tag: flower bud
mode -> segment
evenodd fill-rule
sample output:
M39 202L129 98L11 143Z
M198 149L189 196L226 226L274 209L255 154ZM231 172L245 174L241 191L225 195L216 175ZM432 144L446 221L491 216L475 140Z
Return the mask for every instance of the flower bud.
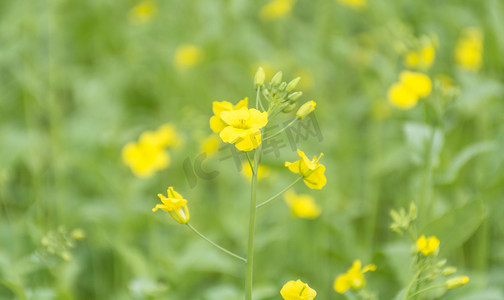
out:
M301 78L302 77L298 77L294 79L289 82L287 86L286 91L289 92L293 91L297 86Z
M436 265L437 268L442 268L447 262L447 260L445 259L443 259L439 261Z
M292 103L288 105L282 110L285 113L287 113L291 111L296 107L296 103Z
M277 72L274 76L271 81L272 86L276 86L280 84L282 79L282 71L278 71L280 72Z
M316 103L312 100L311 100L302 105L298 110L296 114L297 117L302 120L303 119L315 109Z
M441 273L442 273L443 276L447 276L451 275L455 273L457 269L454 267L448 267L444 269L443 269Z
M293 93L288 96L288 100L292 102L296 100L300 97L301 97L303 93L301 92L295 92Z
M281 91L285 90L286 86L287 88L287 83L283 82L282 82L279 87L278 90Z
M260 66L259 66L255 74L254 79L254 84L257 86L262 86L264 83L265 78L265 74L264 69Z
M448 280L445 282L447 290L448 289L453 289L464 285L469 281L469 277L467 276L459 276Z

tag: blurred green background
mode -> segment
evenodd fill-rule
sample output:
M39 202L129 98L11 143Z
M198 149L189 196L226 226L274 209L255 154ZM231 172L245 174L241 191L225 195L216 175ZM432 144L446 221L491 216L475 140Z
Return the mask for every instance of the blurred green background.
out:
M224 255L162 212L150 212L169 185L188 199L192 224L212 239L242 255L246 254L249 184L239 173L234 161L219 153L204 161L204 169L220 172L212 180L196 177L196 184L190 185L183 161L194 163L211 131L208 125L212 102L226 100L234 103L247 96L254 100L253 74L259 64L266 68L267 80L280 69L287 79L302 76L299 88L304 92L301 103L313 99L317 102L316 117L323 139L310 136L297 144L310 156L323 152L328 184L322 191L313 191L300 184L294 190L314 196L323 213L313 221L293 217L282 198L258 211L256 233L255 299L280 299L279 290L286 281L300 278L318 292L317 299L345 299L331 288L335 277L348 269L355 258L378 265L378 271L366 274L369 289L379 292L380 299L392 299L406 283L412 242L390 231L389 210L406 207L421 196L426 173L430 175L431 206L419 227L426 226L441 239L441 256L471 278L469 284L446 295L443 299L504 299L504 84L504 2L496 0L439 1L371 0L360 9L335 0L296 1L291 10L268 17L263 8L269 1L224 0L202 1L45 1L0 1L0 299L242 299L245 268L239 261ZM426 73L433 79L442 74L452 79L454 94L446 97L435 81L431 101L444 104L443 114L438 118L422 103L409 110L399 110L387 102L387 90L404 68L404 53L424 36L436 37L436 60ZM171 166L147 178L137 178L120 158L123 146L147 130L154 130L164 123L172 123L184 142L170 151ZM279 155L265 154L263 163L270 168L270 175L260 182L259 199L267 199L296 178L282 164L297 159L297 154L287 145ZM483 36L483 66L477 71L467 71L455 64L455 46L465 28L479 28ZM440 130L431 153L431 163L425 162L425 131L429 122ZM197 59L185 63L175 56L181 44L197 47Z

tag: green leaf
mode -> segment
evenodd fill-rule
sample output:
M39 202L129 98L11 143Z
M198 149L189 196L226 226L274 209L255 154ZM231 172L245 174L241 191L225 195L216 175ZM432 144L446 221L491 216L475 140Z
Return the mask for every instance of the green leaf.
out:
M486 141L473 144L467 147L458 154L452 161L446 172L437 179L437 184L449 184L456 180L459 173L463 166L473 158L480 154L481 154L498 149L498 143L491 141Z
M424 227L419 233L429 236L435 235L441 242L440 247L440 252L444 254L448 253L461 245L471 237L486 217L486 214L482 203L477 199L467 203L459 208L456 208L433 220Z
M428 155L430 155L430 164L436 167L439 163L439 156L444 143L444 134L440 129L432 127L422 123L409 122L405 124L403 129L406 137L406 141L409 148L412 162L418 165L423 165L426 163Z
M383 251L388 263L394 271L396 278L401 284L402 286L406 286L409 282L410 268L412 258L411 251L411 244L406 241L395 241L397 242L388 243L385 247Z

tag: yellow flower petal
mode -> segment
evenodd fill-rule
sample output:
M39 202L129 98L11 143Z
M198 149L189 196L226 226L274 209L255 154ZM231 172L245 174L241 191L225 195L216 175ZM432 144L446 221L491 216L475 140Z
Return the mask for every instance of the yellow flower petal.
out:
M247 131L246 129L236 128L231 126L227 126L220 132L220 136L223 141L229 143L234 143L239 139L246 136L247 135Z
M312 189L321 189L326 185L327 181L326 177L325 177L324 173L326 169L324 165L321 165L315 169L312 173L304 178L304 181L307 186Z
M255 131L250 129L249 128L246 135L238 139L235 144L236 148L241 151L250 151L258 147L261 143L261 136L260 131L256 130Z
M401 109L409 109L417 105L418 100L418 96L413 92L409 89L405 87L402 83L397 83L392 85L388 92L388 98L391 104Z
M432 82L430 78L426 75L418 72L404 71L400 73L400 81L402 82L403 86L414 92L419 98L423 98L427 96L431 93L432 87Z

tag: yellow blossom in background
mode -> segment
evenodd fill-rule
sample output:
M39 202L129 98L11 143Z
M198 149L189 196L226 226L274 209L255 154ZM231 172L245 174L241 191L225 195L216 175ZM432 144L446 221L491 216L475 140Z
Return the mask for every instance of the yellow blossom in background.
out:
M185 224L189 221L190 217L189 211L187 207L187 200L185 199L170 186L167 190L167 197L162 194L158 194L158 196L162 202L162 204L158 204L151 210L154 212L160 209L170 213L170 214L177 222L181 224Z
M464 69L471 71L478 71L481 67L482 63L483 47L483 35L480 29L474 28L469 28L464 31L461 38L457 42L455 50L455 63Z
M308 159L304 152L298 149L297 151L301 159L297 161L293 162L285 162L285 167L288 167L289 170L294 173L302 176L305 183L309 188L314 189L321 189L328 182L324 174L325 170L325 166L318 162L323 155L321 152L320 157L314 156L312 160Z
M436 250L437 250L440 244L440 241L434 236L427 238L423 234L417 241L417 250L423 254L425 256L429 255L434 253L434 255L436 254Z
M149 143L142 143L130 142L123 147L122 156L123 160L126 165L129 166L134 174L139 177L148 177L153 175L157 171L167 168L170 163L170 156L165 150Z
M174 126L170 124L164 124L155 131L146 131L141 134L138 142L130 142L123 147L122 154L123 162L128 166L137 177L147 177L151 176L158 171L167 168L170 163L170 157L164 148L177 146L181 143L181 139L176 131Z
M203 140L200 146L201 153L202 152L208 154L206 155L211 155L216 153L219 150L220 140L219 136L215 134L212 134Z
M150 20L156 15L157 11L157 7L156 3L150 0L144 0L146 1L142 1L134 7L129 11L129 20L133 23L144 23Z
M165 124L161 126L155 131L147 131L142 134L139 139L140 143L146 143L150 144L155 147L161 147L159 148L170 147L175 147L180 145L181 141L180 137L176 131L175 127L171 124Z
M220 118L227 126L220 132L221 139L225 142L234 144L237 149L241 151L249 151L258 147L261 143L261 130L268 122L268 112L261 112L256 109L248 109L243 107L237 110L228 110L220 112Z
M248 98L246 97L241 100L235 106L227 101L223 101L219 102L215 100L212 105L212 109L214 114L210 119L210 127L214 133L220 133L224 128L228 126L221 118L220 115L223 111L230 111L248 107Z
M203 57L203 52L199 47L194 45L186 44L187 45L182 45L177 48L175 52L174 59L174 64L177 70L181 70L181 71L189 69L199 64Z
M316 203L313 197L309 195L305 194L301 194L299 195L295 193L290 191L284 195L284 199L291 209L292 213L295 217L301 218L312 219L316 218L321 214L321 209Z
M429 41L429 43L424 45L417 51L412 50L407 53L405 57L405 63L406 67L411 68L417 68L425 70L429 68L433 64L435 57L435 48L433 43Z
M293 7L296 1L293 0L273 0L261 8L260 13L260 17L264 20L270 20L279 19L291 13Z
M401 109L409 109L415 106L420 98L426 97L431 94L432 86L432 80L426 75L420 72L404 71L399 74L400 81L394 84L389 88L388 95L389 102L393 105Z
M309 287L309 285L305 283L298 279L297 281L288 281L282 288L280 292L281 295L284 300L313 300L317 294L315 290Z
M463 286L464 285L469 282L469 277L467 276L457 276L446 281L445 284L447 289L452 289Z
M343 4L352 8L358 10L365 8L367 4L366 0L338 0L339 3Z
M257 179L260 180L269 176L270 172L270 168L267 168L269 167L263 165L259 165L258 168ZM241 174L246 178L250 180L252 177L252 171L250 167L250 164L246 161L242 163L242 167Z
M338 276L334 283L333 289L337 292L342 294L351 288L352 289L357 290L365 285L365 279L363 274L369 271L375 271L377 267L373 264L368 265L361 269L362 265L361 260L355 260L351 268L345 273Z

